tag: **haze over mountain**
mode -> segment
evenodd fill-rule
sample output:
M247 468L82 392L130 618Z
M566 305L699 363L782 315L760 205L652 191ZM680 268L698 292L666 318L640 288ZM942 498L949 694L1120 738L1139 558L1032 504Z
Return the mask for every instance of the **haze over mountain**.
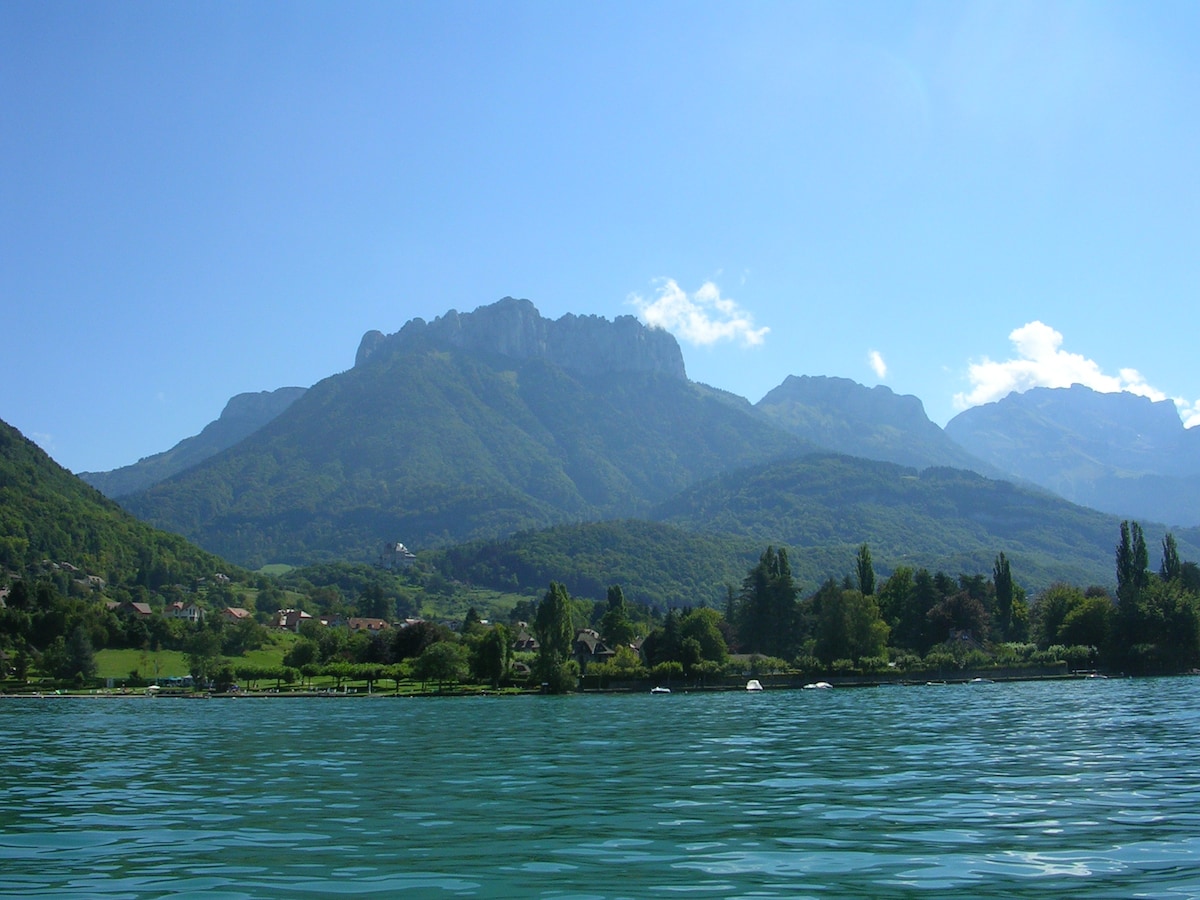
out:
M1050 490L1071 501L1119 516L1186 526L1200 525L1200 429L1184 429L1174 404L1167 400L1157 402L1126 392L1101 393L1078 384L1068 388L1035 388L1023 393L1012 393L1000 401L966 410L947 423L946 434L970 452L1002 470Z
M889 387L878 385L870 389L847 378L791 375L758 402L755 407L783 428L825 449L847 455L917 467L946 466L972 470L992 476L1002 475L1001 471L967 452L926 416L922 402L916 396L895 394Z
M614 321L570 315L548 323L529 302L508 298L470 313L452 312L429 323L415 319L390 338L371 332L362 340L355 368L323 380L262 429L204 463L123 501L135 514L246 564L326 558L372 559L385 541L398 540L422 548L567 522L640 515L675 492L713 474L816 449L765 420L746 400L687 380L677 342L665 331L648 329L629 316Z
M238 394L229 400L218 419L210 423L197 435L184 439L169 450L143 458L136 463L106 472L80 472L78 476L108 496L114 498L137 492L201 462L234 445L270 421L303 395L306 389L301 387L286 387L271 391Z

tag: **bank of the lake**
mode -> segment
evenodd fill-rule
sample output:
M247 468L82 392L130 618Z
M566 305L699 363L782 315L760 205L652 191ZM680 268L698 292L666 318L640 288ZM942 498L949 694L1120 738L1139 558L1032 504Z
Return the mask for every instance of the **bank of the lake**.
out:
M332 703L312 697L287 703L196 703L13 699L0 704L0 732L7 748L0 784L0 895L7 897L281 897L338 895L643 897L667 895L785 897L1163 897L1200 895L1200 784L1193 758L1200 741L1200 678L1172 678L873 688L860 690L594 695L507 700L487 697L404 703Z

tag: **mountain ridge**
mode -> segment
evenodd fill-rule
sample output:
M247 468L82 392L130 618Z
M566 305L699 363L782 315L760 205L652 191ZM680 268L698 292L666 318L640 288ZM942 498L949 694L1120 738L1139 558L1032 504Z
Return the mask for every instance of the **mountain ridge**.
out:
M1000 469L1052 491L1068 500L1116 515L1190 527L1200 525L1200 431L1184 427L1171 401L1158 401L1124 392L1102 393L1078 384L1068 388L1036 388L964 411L947 423L945 433L962 447Z

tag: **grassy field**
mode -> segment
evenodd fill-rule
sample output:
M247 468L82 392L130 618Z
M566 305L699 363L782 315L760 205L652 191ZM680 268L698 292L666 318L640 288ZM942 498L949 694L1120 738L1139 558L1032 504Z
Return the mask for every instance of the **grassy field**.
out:
M98 667L98 677L103 680L111 677L119 682L128 678L135 669L143 679L151 681L156 678L179 677L188 675L188 666L183 652L170 650L154 651L131 649L105 649L95 654ZM267 667L281 666L284 654L299 637L290 633L279 633L271 635L271 642L259 650L251 651L240 657L230 658L230 662L235 668L240 665Z

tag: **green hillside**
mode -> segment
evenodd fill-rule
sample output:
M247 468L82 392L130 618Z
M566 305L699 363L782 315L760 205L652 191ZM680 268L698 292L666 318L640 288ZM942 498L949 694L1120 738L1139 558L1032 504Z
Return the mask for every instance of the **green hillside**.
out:
M520 593L537 592L553 579L563 582L574 595L601 600L609 584L621 584L629 598L656 606L724 605L727 585L737 586L767 545L788 547L793 572L803 593L829 578L840 580L853 572L858 548L866 542L882 577L902 565L959 575L988 574L998 553L1005 553L1021 586L1034 593L1056 582L1111 585L1119 520L1046 495L956 469L931 469L921 472L890 464L832 455L816 455L723 475L685 491L653 511L659 522L628 520L566 525L497 540L472 542L431 554L428 562L452 578ZM1194 529L1175 532L1182 555L1191 560L1200 556L1200 541ZM1165 529L1149 523L1145 532L1152 548L1160 545Z
M1037 588L1059 581L1106 585L1113 582L1113 549L1119 533L1119 520L1050 495L957 469L931 468L923 471L844 456L816 455L724 475L688 489L655 509L651 517L679 527L711 533L748 535L762 544L775 543L794 548L794 568L812 554L832 562L840 558L848 562L831 576L848 571L856 546L868 542L875 562L885 572L901 565L943 570L950 574L988 572L997 553L1004 551L1026 587ZM1186 558L1200 557L1200 546L1194 528L1175 533ZM1156 546L1165 532L1161 526L1145 524L1146 538Z
M618 520L594 523L563 525L540 531L522 533L501 540L473 542L435 552L429 556L430 564L454 579L522 593L540 593L551 580L564 584L572 595L602 601L609 586L619 583L629 601L660 608L697 605L720 606L725 603L726 585L738 585L761 552L757 544L745 538L693 533L673 526L640 520Z
M173 534L165 533L144 524L50 459L44 452L14 428L0 420L0 567L20 573L41 565L42 561L65 562L114 584L135 583L151 588L229 570L228 564Z
M154 525L178 532L206 548L250 567L269 562L303 563L327 559L374 560L385 541L400 539L416 550L505 535L567 522L642 515L677 491L718 472L802 452L808 445L763 421L744 401L670 375L623 371L585 377L539 359L523 359L428 345L406 346L318 383L280 416L245 441L189 471L123 501L132 512Z

